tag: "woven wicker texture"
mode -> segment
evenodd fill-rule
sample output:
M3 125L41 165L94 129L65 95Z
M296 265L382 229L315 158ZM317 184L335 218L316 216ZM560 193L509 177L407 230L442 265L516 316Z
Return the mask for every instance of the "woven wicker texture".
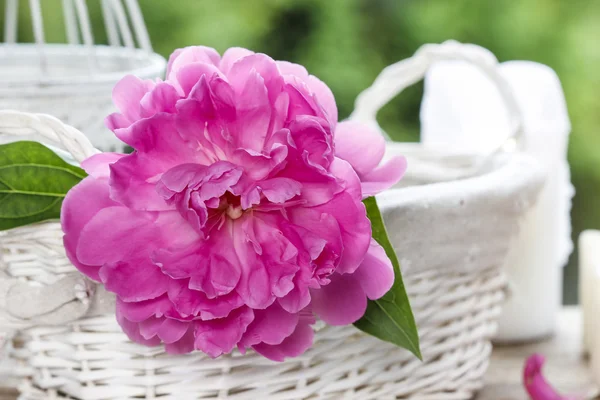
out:
M22 333L28 349L26 363L34 368L34 376L19 388L23 391L22 399L115 399L119 398L224 399L358 399L362 400L391 398L438 399L470 398L481 385L491 349L489 340L495 329L503 296L504 280L499 271L491 269L477 274L440 274L431 271L406 280L419 325L425 363L421 363L408 352L361 333L353 327L324 327L317 332L315 346L301 357L281 363L271 362L256 354L245 355L235 354L213 360L201 354L174 357L163 353L160 349L146 348L129 342L112 317L89 318L61 327L35 327Z
M16 340L25 345L10 352L20 379L21 399L51 400L56 399L99 400L134 399L268 399L469 399L480 388L491 350L490 342L500 310L505 282L500 266L521 215L533 201L542 181L531 159L517 155L498 161L491 172L479 177L458 181L395 189L380 196L385 220L391 226L393 243L406 265L405 280L419 327L424 363L406 351L361 333L353 327L318 326L314 346L304 356L276 364L251 352L244 356L235 354L214 360L199 353L186 356L169 356L160 348L148 348L131 343L119 329L110 310L111 296L98 288L81 301L90 307L85 318L53 326L17 314L12 320L20 331ZM56 221L5 231L0 238L1 270L15 282L29 282L33 294L39 286L55 285L75 271L65 258L60 226ZM95 151L82 134L50 117L5 111L0 113L0 136L38 134L55 145L68 150L78 161ZM441 237L436 235L436 226L468 219L472 214L484 219L463 234L436 249ZM433 269L424 268L427 262L422 249L428 249L440 263ZM494 206L503 212L501 221L486 211L491 199L498 199ZM436 218L423 226L418 217L428 215L427 207L437 210ZM470 238L480 243L478 252L472 254ZM0 310L0 324L6 326L6 310ZM403 222L397 215L417 215ZM496 229L481 230L476 227L496 225ZM468 266L456 263L458 253Z

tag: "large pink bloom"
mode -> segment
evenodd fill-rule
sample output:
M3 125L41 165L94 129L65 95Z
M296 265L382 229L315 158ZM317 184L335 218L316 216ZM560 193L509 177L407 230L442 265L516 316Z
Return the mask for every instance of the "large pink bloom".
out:
M298 65L275 61L265 55L238 48L229 49L222 57L210 48L192 47L174 52L169 62L166 81L143 81L130 76L118 83L112 95L119 112L106 119L110 130L136 150L129 155L103 153L92 157L82 164L90 176L73 188L64 201L62 213L65 246L70 259L78 269L117 295L117 320L132 340L149 345L165 344L168 352L183 353L198 349L213 357L239 349L251 348L275 361L302 354L312 344L315 315L331 325L351 324L364 314L368 298L377 299L388 291L393 281L393 269L382 248L372 240L370 224L361 199L396 183L405 169L402 159L391 161L397 168L379 167L385 144L374 139L366 143L361 126L339 124L340 136L336 139L337 111L333 95L326 85ZM358 143L363 151L353 149Z

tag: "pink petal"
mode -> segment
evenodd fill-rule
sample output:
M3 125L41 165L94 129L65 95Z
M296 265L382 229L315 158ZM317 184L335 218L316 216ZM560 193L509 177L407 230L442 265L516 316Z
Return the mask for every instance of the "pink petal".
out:
M265 357L275 361L281 362L290 357L296 357L301 355L312 346L314 334L312 327L306 323L300 323L297 327L293 334L289 336L278 345L271 345L263 343L252 346L254 350Z
M539 354L534 354L526 360L523 372L523 381L525 388L530 396L531 400L584 400L575 396L562 396L548 383L542 374L542 368L545 361L544 357Z
M209 298L226 295L234 289L240 280L241 274L241 269L236 261L235 264L229 261L228 258L222 255L213 253L210 258L207 274L203 277L198 274L192 276L189 285L190 289L200 290L207 294Z
M233 245L242 267L242 274L236 290L247 305L255 309L263 309L271 305L277 297L283 297L293 289L293 278L298 269L295 259L297 252L296 248L284 236L277 227L276 214L250 218L246 217L236 220L233 226Z
M260 190L270 202L277 203L283 203L291 199L296 196L301 194L302 184L289 178L280 177L266 180L259 183Z
M384 155L385 151L385 139L379 132L359 122L346 120L338 124L335 133L335 150L336 156L349 162L359 175L368 174L378 166Z
M296 313L309 305L311 300L310 292L308 287L311 276L300 276L300 271L294 278L294 287L288 294L283 297L278 299L278 303L289 313ZM306 270L300 270L307 272Z
M130 121L135 121L141 117L140 110L140 102L144 95L154 87L154 82L148 80L144 80L132 75L127 75L118 82L113 89L112 96L114 104L125 118Z
M65 234L64 239L64 245L70 261L83 273L92 279L97 281L101 280L98 274L100 264L93 263L87 264L80 261L76 254L82 231L92 218L100 211L106 208L112 207L117 204L109 198L109 188L106 180L97 180L90 176L86 178L70 190L67 194L63 202L61 212L61 221L62 229ZM85 207L80 206L85 203Z
M177 101L180 97L175 88L171 84L164 82L160 82L151 90L144 95L140 101L141 110L145 117L149 117L161 112L174 113L176 110L175 106Z
M244 304L240 296L235 293L230 293L216 298L210 299L203 293L197 290L188 289L185 279L180 281L171 281L168 293L169 298L175 308L180 315L185 318L190 317L199 317L203 320L208 320L227 317L230 312Z
M192 323L190 323L187 331L181 339L173 343L169 343L165 344L165 349L168 354L178 355L181 354L186 354L192 352L194 349L194 343L195 339L194 335L195 325Z
M155 298L161 296L167 292L169 285L169 278L162 273L158 266L147 260L141 260L121 261L109 264L105 264L100 270L99 275L104 285L107 290L116 294L125 301L130 302L137 302Z
M370 222L366 215L366 210L362 202L354 200L349 194L344 192L338 195L331 201L322 205L316 206L315 210L329 214L334 217L339 224L343 243L343 251L341 256L341 260L336 270L340 273L351 273L355 271L362 262L369 247L371 236Z
M241 341L242 346L248 347L262 342L271 345L281 344L284 340L294 332L299 320L299 315L289 313L276 303L266 309L254 311L254 320L249 326Z
M296 146L299 152L306 154L306 158L309 164L313 166L321 166L326 171L334 157L333 146L333 138L328 126L324 121L318 118L310 116L299 116L293 122L289 124L289 130Z
M160 327L157 333L163 342L167 344L171 344L176 342L180 340L187 332L190 323L167 318L163 322Z
M388 292L394 283L394 271L390 260L387 256L384 249L372 238L371 243L363 261L359 267L352 276L361 286L368 298L374 300L380 298Z
M361 177L362 185L363 197L368 197L376 195L382 191L390 188L397 183L403 176L407 168L407 163L404 157L399 156L393 158L386 163Z
M111 188L111 197L117 201L131 208L142 210L165 210L170 208L155 190L155 182L161 174L173 167L182 163L196 161L198 154L190 143L183 140L178 133L173 116L165 114L160 114L151 118L138 121L131 128L131 143L137 151L120 159L110 166L111 170L110 184Z
M108 178L110 174L110 165L116 162L127 154L104 152L93 155L88 158L81 163L81 166L87 173L95 178Z
M339 275L335 274L328 285L320 288L311 290L312 304L313 310L317 316L325 322L331 325L347 325L356 321L364 315L367 305L367 298L359 282L349 274Z
M282 75L292 75L302 79L306 79L309 75L305 67L299 64L293 63L286 61L276 61L277 65Z
M310 89L316 97L318 102L323 108L326 114L331 125L332 130L336 128L338 118L338 114L336 102L333 94L330 88L323 82L314 76L310 75L307 80L307 84Z
M208 321L197 321L195 333L195 348L202 351L212 357L217 357L225 353L229 353L237 346L248 326L254 320L254 315L252 309L246 307L238 309L225 318Z
M203 46L192 46L175 50L171 55L168 62L166 75L169 80L172 75L177 73L180 69L186 65L194 63L200 63L211 64L215 66L218 66L220 62L220 56L214 49Z
M346 192L357 202L362 200L363 196L361 182L355 171L349 163L342 159L335 157L330 166L330 172L337 178L338 182L342 182Z
M228 75L234 63L235 63L243 58L255 53L244 48L237 47L233 47L226 50L223 56L219 65L219 69L226 75Z
M249 178L258 181L266 178L280 167L284 161L288 153L287 147L283 146L275 146L268 155L250 150L246 149L237 149L233 154L232 161L238 165L243 166Z
M245 85L248 77L256 73L261 77L267 90L269 103L273 105L283 90L284 81L274 60L264 54L251 54L240 59L232 65L231 69L227 75L228 80L238 93Z
M209 81L213 79L213 77L219 77L223 75L221 73L214 65L201 63L196 63L183 66L176 72L176 82L185 96L190 95L202 77Z
M107 263L115 263L148 252L148 243L152 241L157 237L158 233L153 223L145 213L136 212L122 206L106 207L97 212L82 229L76 252L78 259L85 264L94 265L99 265Z
M235 253L226 249L230 249L233 241L225 229L213 231L208 239L200 244L193 243L186 250L180 247L175 251L171 252L160 248L153 256L154 261L161 267L162 271L170 277L176 279L191 279L188 285L190 289L203 292L207 299L225 295L233 291L240 280L242 267Z
M162 296L144 301L134 302L127 302L120 298L117 298L116 307L117 315L128 320L129 321L137 323L144 321L152 317L155 318L163 317L172 307L168 297L163 295Z
M269 133L272 109L263 77L254 71L250 71L245 77L244 85L237 91L236 108L237 113L235 142L237 147L248 149L260 152L264 148L266 139Z
M123 317L118 308L117 307L116 314L116 318L124 333L128 336L130 340L139 344L152 347L160 345L160 340L157 336L150 339L147 339L142 336L139 330L139 325Z

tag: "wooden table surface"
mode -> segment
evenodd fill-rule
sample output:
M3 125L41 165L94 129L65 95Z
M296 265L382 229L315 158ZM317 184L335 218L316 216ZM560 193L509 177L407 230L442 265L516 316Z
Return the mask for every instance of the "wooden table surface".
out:
M582 351L582 327L580 310L575 307L566 307L561 312L557 329L556 335L550 339L532 344L526 344L515 346L498 346L494 348L491 363L486 376L486 385L474 400L528 400L521 383L521 372L524 361L530 354L537 352L546 355L546 363L544 369L545 376L558 390L565 394L580 394L586 399L596 398L598 391L593 382ZM15 400L17 395L13 392L0 391L0 400Z

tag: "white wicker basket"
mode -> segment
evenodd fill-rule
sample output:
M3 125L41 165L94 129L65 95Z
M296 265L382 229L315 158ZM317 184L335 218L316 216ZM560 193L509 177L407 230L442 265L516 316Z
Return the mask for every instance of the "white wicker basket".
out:
M237 353L214 360L200 353L183 356L169 356L160 348L149 348L131 343L121 331L114 318L111 295L98 288L90 289L76 283L79 278L64 256L59 223L52 222L6 231L1 238L2 268L7 276L2 284L31 290L32 296L20 296L27 303L43 300L48 311L40 315L20 315L20 307L5 304L0 319L8 319L13 327L21 329L19 336L25 347L12 352L13 359L22 366L21 399L51 400L57 399L105 400L128 399L336 399L469 399L481 388L491 349L490 339L494 332L504 293L505 279L500 267L518 227L519 218L533 202L543 182L543 176L533 159L517 154L492 154L482 164L477 157L450 157L407 145L389 145L389 153L408 153L415 167L409 170L408 181L421 185L393 189L382 194L379 199L392 241L402 262L405 282L419 327L424 363L406 351L366 335L351 326L341 327L319 326L314 346L301 357L276 364L251 352L244 356ZM51 142L67 149L77 161L94 151L77 132L46 116L0 112L0 135L22 135L36 131ZM73 278L72 291L59 290L63 299L54 308L45 304L50 301L38 286L51 289ZM469 172L470 177L449 182L430 183L446 179L456 171ZM463 169L465 160L478 171Z
M104 150L121 150L123 145L104 125L104 118L114 110L111 97L112 88L125 75L132 74L144 79L161 77L167 64L163 57L153 52L138 4L136 0L125 0L126 8L120 0L101 0L106 34L111 46L95 45L86 0L62 0L62 5L68 44L46 44L42 19L42 6L48 6L38 0L30 0L31 20L36 43L19 43L17 39L18 0L6 0L4 16L4 41L0 43L0 109L14 109L38 113L48 113L86 133L95 146Z

